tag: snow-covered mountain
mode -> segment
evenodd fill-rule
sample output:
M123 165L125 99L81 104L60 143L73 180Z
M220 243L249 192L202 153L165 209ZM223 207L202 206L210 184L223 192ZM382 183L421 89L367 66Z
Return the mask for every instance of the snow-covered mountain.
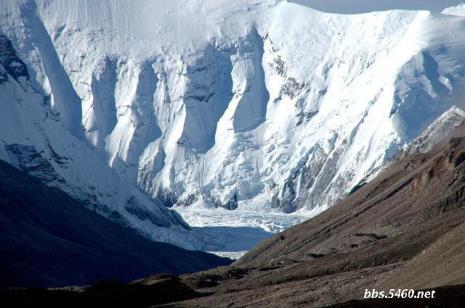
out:
M103 162L83 138L66 130L61 120L61 114L49 106L50 96L31 85L35 83L22 60L18 57L9 40L4 35L0 35L0 96L1 106L0 119L1 127L0 138L2 145L0 149L0 158L39 178L48 185L59 187L98 213L124 226L132 226L137 225L140 232L151 238L176 243L180 245L192 241L196 246L200 241L190 234L190 228L176 212L169 210L156 200L152 200L124 180Z
M418 136L431 123L454 105L460 108L465 78L465 17L422 11L390 11L351 15L326 14L294 3L276 0L185 0L129 1L5 0L0 3L0 28L4 35L2 41L10 40L18 58L2 57L4 82L0 86L3 109L0 122L0 157L45 178L47 182L85 199L101 213L139 230L153 238L199 247L205 236L191 231L176 213L163 207L161 203L172 206L196 224L259 225L270 230L278 230L298 221L300 217L281 213L314 214L328 207L384 165L386 161ZM18 69L23 73L28 68L28 76L16 75L7 70Z
M381 1L365 0L289 0L289 2L298 3L320 11L341 14L352 14L367 13L375 11L398 10L426 10L438 13L447 8L463 3L463 0L407 0L409 1L401 0L385 0Z
M407 147L401 154L402 156L415 155L421 153L426 153L432 150L434 146L446 140L454 134L454 130L465 122L465 111L454 106L438 118L429 126L414 140Z

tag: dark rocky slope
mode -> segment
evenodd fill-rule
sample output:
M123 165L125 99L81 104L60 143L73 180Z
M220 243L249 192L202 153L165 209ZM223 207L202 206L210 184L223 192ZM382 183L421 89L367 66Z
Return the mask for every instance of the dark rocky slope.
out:
M0 161L0 287L43 287L90 284L103 279L114 279L125 282L159 272L177 274L202 270L221 265L228 265L230 260L202 252L184 250L172 245L150 241L130 230L117 225L87 209L60 190L46 186L38 180L7 164Z
M180 276L178 282L184 290L160 302L158 292L148 293L149 302L140 303L140 307L164 303L169 307L319 307L335 305L342 307L387 307L407 305L413 307L459 307L465 299L465 281L464 260L465 242L462 235L465 230L465 137L455 137L439 145L430 152L409 157L401 156L373 180L362 186L350 196L336 206L308 221L292 228L265 241L232 265ZM394 288L436 289L436 299L412 300L395 300L363 299L365 289L374 289L380 290ZM150 278L135 283L142 288L152 282ZM116 294L103 292L104 299L110 301ZM128 284L122 290L133 290L135 284ZM67 295L67 299L78 295L74 292ZM85 299L87 290L78 296Z
M28 307L71 308L94 307L106 308L107 307L116 308L120 307L129 308L148 307L182 299L187 299L202 296L203 294L196 292L183 283L178 277L169 275L156 275L142 281L137 281L126 284L115 282L105 281L89 287L79 287L55 289L0 289L0 296L3 307L12 307L17 308Z
M182 276L183 280L197 291L212 292L212 295L190 301L178 302L173 306L199 306L244 307L248 306L287 307L325 306L354 300L353 305L370 305L362 300L365 288L412 288L421 289L465 284L464 256L465 242L462 235L465 228L465 138L455 137L438 146L431 152L410 157L404 157L394 162L375 179L362 187L336 206L308 221L292 228L265 241L234 264L228 267ZM453 300L464 299L463 292L457 286ZM448 300L444 296L429 304L440 305ZM386 300L383 305L398 304Z

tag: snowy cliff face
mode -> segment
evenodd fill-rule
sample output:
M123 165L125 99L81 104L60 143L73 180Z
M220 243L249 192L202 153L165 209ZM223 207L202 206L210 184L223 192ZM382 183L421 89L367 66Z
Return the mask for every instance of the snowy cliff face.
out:
M50 97L32 86L33 82L25 64L17 54L10 41L5 35L0 34L0 98L1 104L0 121L1 125L0 136L0 158L38 178L48 185L59 187L74 197L89 208L117 223L129 227L137 226L138 231L147 237L155 240L175 243L186 248L201 247L207 241L202 236L193 232L177 213L164 207L160 202L150 199L125 181L102 161L84 139L80 139L65 129L59 112L50 107Z
M68 186L81 187L84 194L97 196L92 187L114 198L99 202L117 210L129 224L143 230L152 228L146 209L168 215L181 225L176 216L152 203L142 206L148 199L136 190L177 208L224 208L238 211L277 212L319 211L331 205L379 168L447 109L462 102L454 100L463 90L465 67L464 18L425 12L392 11L353 15L325 14L299 5L276 0L138 1L137 6L131 1L10 0L0 3L0 28L10 40L29 69L31 87L44 95L17 112L32 129L19 136L10 136L4 131L17 131L18 123L9 118L2 121L2 158L11 157L15 144L32 146L42 155L53 155L43 141L60 137L58 156L67 161L69 172L59 173ZM8 105L17 104L19 92L4 88L0 93ZM48 120L42 124L36 101L41 101L41 110L49 110ZM129 198L125 190L136 191L137 198ZM109 183L109 178L132 186ZM32 133L41 137L24 139ZM91 169L92 179L85 176Z

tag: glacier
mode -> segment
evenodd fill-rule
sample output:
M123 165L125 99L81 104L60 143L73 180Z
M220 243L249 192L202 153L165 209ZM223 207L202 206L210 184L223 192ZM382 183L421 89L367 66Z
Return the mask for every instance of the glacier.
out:
M442 12L394 10L350 15L325 13L294 3L277 0L183 0L129 1L4 0L0 4L0 33L6 49L18 52L2 60L0 94L3 109L0 115L0 159L5 160L82 200L100 214L137 230L151 239L169 242L191 249L227 251L225 245L235 233L219 229L226 226L259 228L267 232L281 231L328 208L380 169L438 118L452 108L464 109L461 96L465 79L465 52L463 8L457 7ZM6 70L11 67L19 69L19 76ZM204 227L217 227L213 234ZM257 239L267 235L257 232ZM235 247L241 251L248 247Z

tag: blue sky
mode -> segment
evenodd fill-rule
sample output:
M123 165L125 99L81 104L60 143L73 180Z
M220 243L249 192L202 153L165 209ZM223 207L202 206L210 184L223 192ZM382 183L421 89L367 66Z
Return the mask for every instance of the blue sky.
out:
M464 0L458 1L460 0L288 0L289 2L293 2L303 4L319 10L336 13L344 13L349 14L356 13L360 13L372 11L394 9L403 9L416 10L420 9L429 10L437 12L447 7L457 5L465 2Z

